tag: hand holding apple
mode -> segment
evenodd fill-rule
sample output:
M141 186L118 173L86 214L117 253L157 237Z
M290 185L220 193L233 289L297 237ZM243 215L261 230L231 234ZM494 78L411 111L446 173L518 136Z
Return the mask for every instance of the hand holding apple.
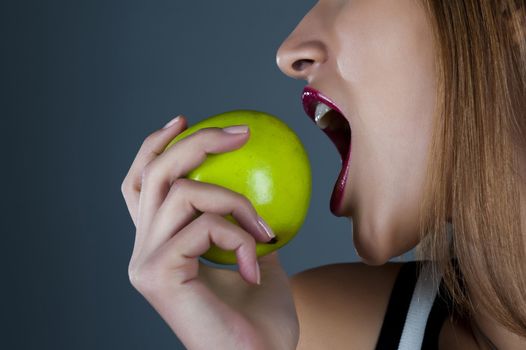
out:
M209 154L204 162L185 176L190 179L218 185L239 193L248 198L258 213L271 228L276 236L272 243L256 243L256 256L263 256L282 247L296 235L303 223L307 213L311 194L311 177L310 162L301 142L295 133L281 120L267 113L249 110L235 110L210 117L190 127L177 136L166 146L165 150L180 140L200 129L214 127L222 128L233 125L246 124L250 130L249 140L240 148L226 153ZM228 264L236 264L236 254L232 251L225 251L213 245L202 257L215 263ZM227 215L227 220L236 223L232 215Z
M269 242L269 237L257 222L258 214L248 198L225 187L184 177L202 164L208 156L238 150L248 143L251 133L233 133L226 129L207 126L167 149L167 145L186 128L186 119L181 117L149 135L143 142L120 188L135 226L135 240L128 270L130 282L159 313L187 348L205 348L211 344L220 349L249 349L296 349L299 337L299 324L288 276L279 261L277 251L257 258L255 244ZM220 269L203 263L198 259L210 248L212 243L227 251L235 251L239 270ZM230 213L239 225L224 218ZM288 331L277 333L276 325Z

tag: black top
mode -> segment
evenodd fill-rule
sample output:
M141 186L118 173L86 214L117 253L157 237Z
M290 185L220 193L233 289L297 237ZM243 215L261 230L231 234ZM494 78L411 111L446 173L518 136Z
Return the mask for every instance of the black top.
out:
M393 350L397 349L399 344L409 307L418 277L421 262L417 261L411 261L403 264L399 271L398 275L392 290L384 319L375 350ZM446 319L450 315L452 308L452 302L446 289L441 279L438 293L433 303L427 322L421 349L430 350L438 350L438 340L441 329Z

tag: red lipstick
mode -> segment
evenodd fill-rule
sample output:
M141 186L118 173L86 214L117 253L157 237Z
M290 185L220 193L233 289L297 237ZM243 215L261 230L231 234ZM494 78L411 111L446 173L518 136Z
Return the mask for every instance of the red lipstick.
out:
M331 212L336 216L342 216L342 209L343 195L348 175L351 151L351 130L349 122L335 102L314 88L308 86L305 87L301 96L305 112L315 124L315 116L316 106L321 102L333 110L327 113L333 113L333 119L340 122L335 124L339 126L333 128L329 127L321 130L334 142L341 156L342 166L331 196L330 207Z

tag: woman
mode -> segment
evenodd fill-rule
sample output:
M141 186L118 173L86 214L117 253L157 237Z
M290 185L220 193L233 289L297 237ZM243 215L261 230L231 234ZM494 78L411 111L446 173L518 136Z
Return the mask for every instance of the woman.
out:
M204 129L162 153L167 143L187 127L183 116L147 137L121 187L137 231L129 269L131 283L155 308L189 349L394 349L399 348L478 349L526 349L526 246L525 231L526 116L526 86L525 1L469 0L460 1L404 0L319 1L278 49L277 64L287 76L308 81L306 93L338 108L352 129L352 154L341 202L330 207L335 215L352 218L354 244L364 263L335 264L308 270L289 278L280 265L276 252L256 260L255 243L269 241L268 229L247 199L225 188L181 178L183 174L198 166L208 153L226 152L243 146L251 133L243 127ZM239 272L211 268L198 262L198 257L208 249L211 241L224 249L237 249ZM387 261L417 246L420 263L391 263ZM231 224L222 217L231 212L243 227ZM325 115L326 123L337 117L334 113Z

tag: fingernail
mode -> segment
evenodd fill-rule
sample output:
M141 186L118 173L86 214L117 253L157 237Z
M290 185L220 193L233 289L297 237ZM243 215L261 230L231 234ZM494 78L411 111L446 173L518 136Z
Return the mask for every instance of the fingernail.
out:
M258 217L258 223L260 226L265 232L269 237L271 239L276 237L272 230L266 222L259 216Z
M257 259L256 261L256 268L257 284L259 285L261 284L261 280L260 269Z
M176 117L166 124L163 128L164 129L168 128L172 126L180 120L180 116L178 116Z
M236 126L232 126L224 128L223 129L224 132L232 134L236 134L247 133L248 131L248 126L246 125L238 125Z

